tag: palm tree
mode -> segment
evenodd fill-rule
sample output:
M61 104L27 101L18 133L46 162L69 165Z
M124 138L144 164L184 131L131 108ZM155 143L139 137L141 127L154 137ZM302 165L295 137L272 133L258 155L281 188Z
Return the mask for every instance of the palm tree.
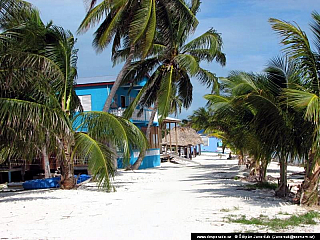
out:
M80 26L78 32L84 32L105 18L95 33L93 44L98 51L102 51L106 47L112 42L112 56L120 49L125 49L126 53L126 57L120 60L125 60L125 63L121 71L120 71L104 105L103 111L108 111L117 90L133 59L136 58L145 58L148 54L153 44L154 38L156 34L156 30L160 31L167 46L172 40L172 23L173 19L177 18L187 24L189 29L193 29L197 26L198 22L193 13L184 0L153 0L149 1L145 0L140 1L130 0L121 1L109 0L97 4L97 0L92 0L86 16ZM197 0L192 2L192 7L195 8L201 3Z
M288 161L298 158L304 159L311 141L309 135L311 126L303 120L301 115L288 106L287 98L283 98L283 91L286 91L299 80L301 75L298 71L298 66L286 59L277 58L271 61L270 66L264 71L267 73L258 75L239 72L232 73L222 84L224 88L224 95L215 94L206 96L206 99L210 101L213 110L212 119L207 129L212 131L211 127L223 132L231 144L241 152L246 152L259 162L260 168L261 180L265 180L266 172L266 168L272 157L278 158L280 162L280 166L281 174L279 187L276 192L278 196L285 196L288 194L286 169Z
M79 100L75 94L73 87L76 74L76 50L74 50L74 39L71 33L50 24L46 28L42 25L36 10L32 8L27 21L21 20L18 24L0 34L1 45L0 54L1 83L0 88L0 118L1 128L0 147L1 159L30 156L30 160L42 150L45 144L47 152L54 153L60 161L63 170L61 184L63 188L73 188L75 184L73 173L73 163L76 158L88 159L89 166L100 186L111 189L110 181L115 171L113 163L116 156L109 145L116 146L124 153L125 160L130 159L130 148L145 148L146 139L139 129L126 119L116 117L108 113L94 112L80 113L73 118L73 114L79 105ZM38 41L42 44L34 46L30 38ZM23 2L18 0L12 0L13 4ZM5 9L1 9L4 16L6 15ZM11 26L11 24L3 24L3 26ZM82 132L85 128L86 134ZM35 25L33 19L37 21Z
M225 56L222 52L222 40L220 35L215 30L211 29L202 35L187 43L186 42L190 30L188 25L181 23L178 18L173 25L173 40L169 45L165 45L161 33L157 35L150 55L147 59L143 59L132 63L127 73L121 82L125 83L132 82L132 79L139 79L148 74L150 78L146 85L141 89L138 95L133 102L125 112L125 117L130 117L138 104L145 107L150 107L154 104L153 111L158 111L161 116L160 122L174 110L173 104L178 103L180 107L188 108L192 101L192 91L193 87L190 78L195 77L203 84L208 86L217 85L217 79L215 75L209 71L204 69L200 65L201 61L211 62L215 60L223 66L225 65ZM123 58L128 51L118 51L115 55L115 62L119 58ZM199 5L196 7L189 8L196 15ZM150 119L148 126L153 122L153 118ZM139 166L139 163L135 165Z
M289 58L299 64L302 74L301 83L294 88L285 91L285 95L288 99L288 104L293 107L304 111L304 116L306 120L311 122L315 126L313 134L313 145L306 163L306 172L304 180L299 193L300 197L300 204L313 205L318 204L318 187L320 171L319 160L319 149L320 125L319 116L320 110L319 106L320 90L320 83L319 74L320 68L319 61L320 51L319 47L320 41L320 15L316 12L312 13L313 22L311 25L311 29L315 37L315 49L313 50L306 34L298 25L293 25L291 23L272 18L268 21L271 23L272 27L282 38L281 42L285 47L283 51L287 54Z

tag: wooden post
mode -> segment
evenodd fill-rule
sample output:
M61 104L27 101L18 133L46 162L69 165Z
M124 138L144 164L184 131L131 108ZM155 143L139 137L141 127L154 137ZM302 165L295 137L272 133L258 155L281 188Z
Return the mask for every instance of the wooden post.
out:
M175 121L175 133L176 145L175 149L177 155L178 153L178 135L177 128L177 124Z
M171 124L169 121L169 132L170 146L170 154L172 150L172 144L171 131L172 133L171 128Z
M150 147L153 148L153 144L152 139L153 141L152 137L153 133L153 127L151 127L150 132L149 139Z
M165 138L166 144L168 144L168 140L167 133L168 135L167 130L167 123L165 123Z
M157 127L154 127L154 148L157 148L157 144L158 146L157 141L158 138L157 135L158 130L157 132Z
M158 142L160 150L160 153L162 153L162 125L163 124L159 125L158 130Z
M165 123L165 139L166 143L165 150L165 154L167 154L167 148L168 144L167 135L167 123Z
M11 175L12 177L11 172L11 162L9 158L9 164L8 177L8 181L10 184L12 180Z

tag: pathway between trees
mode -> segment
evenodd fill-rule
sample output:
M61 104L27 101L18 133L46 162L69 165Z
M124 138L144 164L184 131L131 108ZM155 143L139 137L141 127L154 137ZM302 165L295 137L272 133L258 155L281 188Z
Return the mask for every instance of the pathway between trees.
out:
M26 191L14 193L0 193L0 234L1 238L42 239L181 239L190 239L191 232L234 232L255 231L266 232L266 230L250 225L242 225L234 223L229 223L226 217L233 215L239 216L257 217L261 214L271 217L279 217L281 213L292 214L303 213L307 210L273 197L273 192L262 190L250 191L242 190L242 186L247 183L238 180L234 180L234 176L243 174L244 171L239 170L236 160L228 160L205 154L194 159L202 165L190 164L185 165L169 163L164 163L160 168L143 170L132 172L120 171L114 182L118 192L106 193L98 191L92 182L81 189L68 191L64 190ZM320 232L319 225L315 227L297 227L289 232Z

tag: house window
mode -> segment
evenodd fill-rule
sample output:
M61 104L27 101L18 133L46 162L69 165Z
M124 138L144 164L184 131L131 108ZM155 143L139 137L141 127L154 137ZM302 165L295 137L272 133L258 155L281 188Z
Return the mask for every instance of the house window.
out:
M80 95L82 96L78 96L80 100L81 104L83 108L83 111L91 111L92 109L91 99L91 95Z
M126 106L126 97L125 96L121 96L120 98L121 108L125 108Z
M203 143L204 146L209 146L209 138L206 136L201 136Z

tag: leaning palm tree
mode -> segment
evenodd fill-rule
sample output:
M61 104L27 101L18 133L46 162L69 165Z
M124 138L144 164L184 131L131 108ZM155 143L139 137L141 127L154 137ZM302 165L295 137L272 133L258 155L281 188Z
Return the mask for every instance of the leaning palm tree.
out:
M148 54L151 48L157 31L161 33L166 45L172 41L172 33L173 29L172 24L173 19L178 18L189 26L190 29L195 29L198 22L193 13L184 0L162 0L158 1L154 0L149 1L145 0L139 1L132 0L118 1L113 0L103 1L97 4L97 0L92 0L86 16L80 26L78 32L84 32L99 22L103 19L103 21L95 33L93 44L98 51L102 50L112 42L112 55L121 49L126 49L127 55L125 59L125 63L122 69L119 73L104 105L103 111L108 111L117 90L133 59L136 58L145 58ZM192 7L197 8L201 1L196 0L192 2Z
M48 153L54 153L59 160L63 170L61 184L63 188L73 188L75 184L73 173L73 163L76 158L87 159L89 163L89 167L97 180L100 186L111 189L110 181L115 171L113 163L117 156L110 146L115 146L123 152L124 158L128 161L131 148L145 148L146 142L145 138L138 128L126 119L118 118L108 113L94 112L80 113L73 118L73 114L78 106L79 100L73 89L76 72L76 50L74 50L74 40L72 34L50 24L47 28L33 23L32 19L37 19L36 23L41 23L36 10L32 8L27 22L23 19L14 27L6 29L0 35L0 119L1 130L0 139L0 160L15 157L27 157L31 159L42 150L44 144ZM42 40L40 46L34 44L29 40L32 36L35 41ZM12 0L13 4L20 0Z
M292 61L294 61L298 63L303 74L302 75L301 83L294 88L285 91L285 95L288 99L288 104L296 108L304 111L304 116L306 120L311 122L315 126L313 134L314 139L312 148L310 151L309 156L306 162L306 172L304 180L299 193L301 204L314 205L318 204L318 187L320 171L319 163L320 125L319 116L320 110L319 106L320 92L320 79L319 75L320 67L319 63L320 53L319 45L320 43L320 15L316 12L312 13L313 22L311 25L311 29L315 37L315 49L312 49L310 42L305 32L297 25L290 24L291 23L272 18L269 20L273 28L282 38L281 43L285 46L284 51Z
M144 75L149 75L150 79L140 91L138 95L126 111L124 117L130 117L138 104L141 106L150 107L153 105L153 112L158 111L161 116L160 122L172 112L172 107L178 96L179 103L183 108L188 108L192 101L192 93L193 87L190 78L195 77L203 84L208 86L217 85L217 77L209 71L204 69L200 66L200 62L204 61L211 62L215 60L223 66L226 60L223 52L222 54L222 40L220 35L215 30L211 29L188 43L185 43L190 32L189 26L183 23L178 19L174 22L173 41L168 45L164 44L162 35L159 33L156 37L150 56L146 59L139 60L131 64L130 68L122 81L123 83L132 82L132 79L141 79ZM115 54L115 62L119 58L125 57L127 50L119 51ZM189 9L195 14L198 8ZM148 126L153 122L153 118L150 118ZM139 161L136 165L139 166Z

